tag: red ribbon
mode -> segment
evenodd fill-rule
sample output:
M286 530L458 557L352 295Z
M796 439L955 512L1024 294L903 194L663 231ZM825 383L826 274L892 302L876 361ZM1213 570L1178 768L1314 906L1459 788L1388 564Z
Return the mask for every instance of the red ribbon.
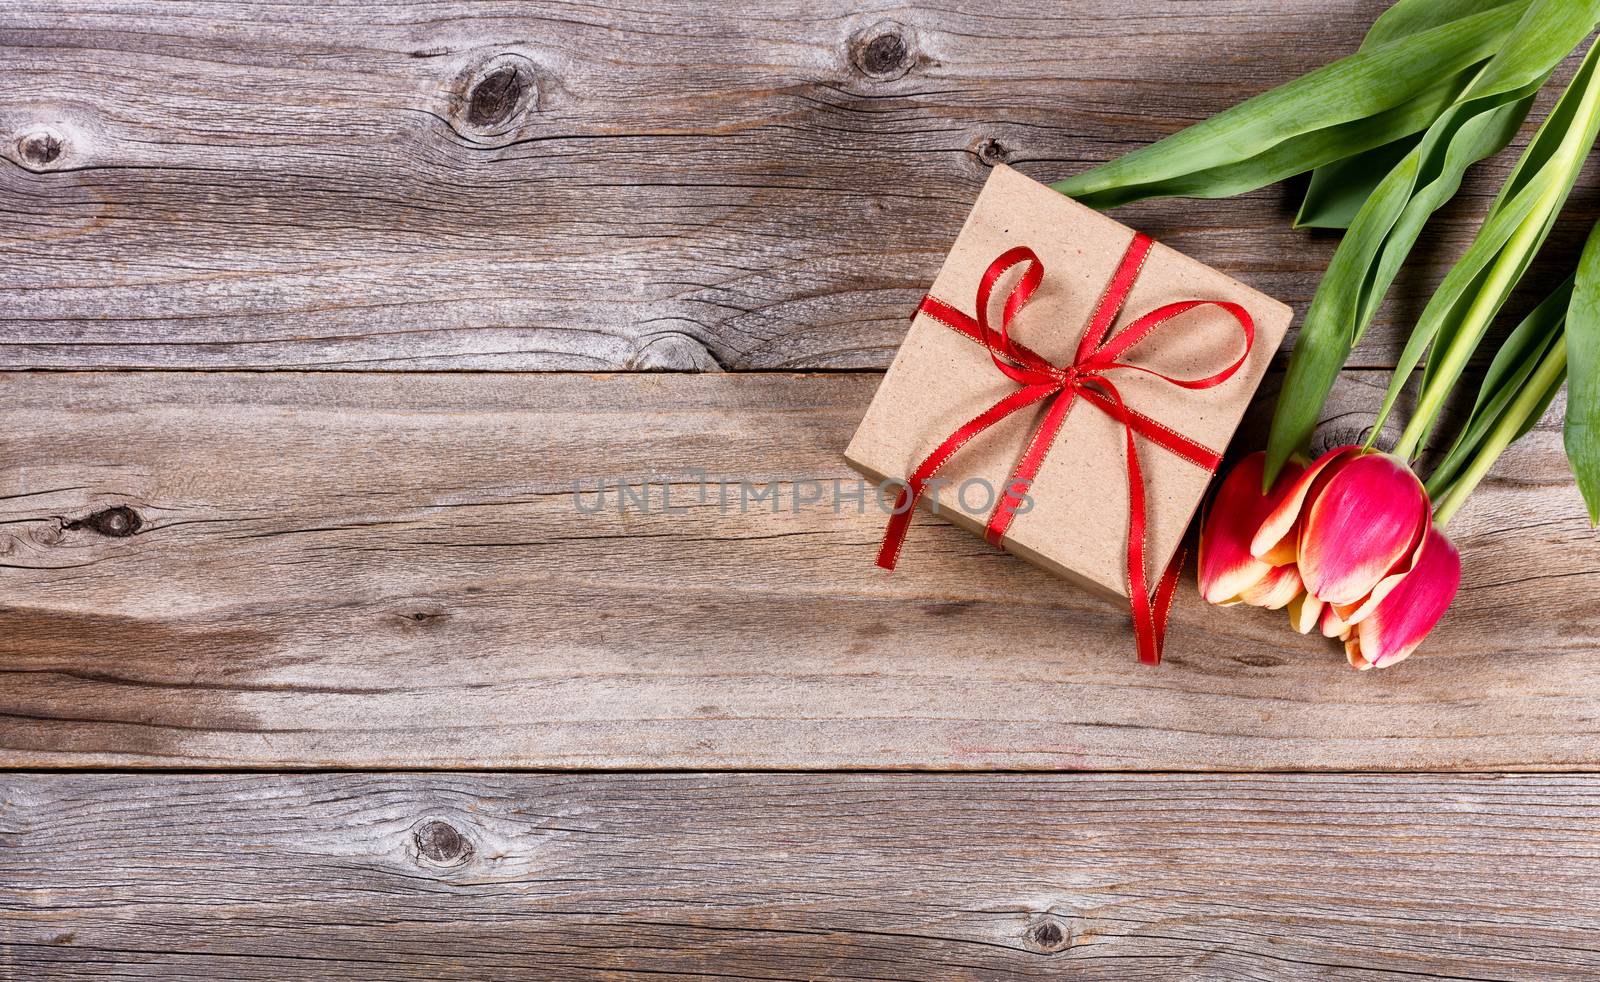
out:
M996 368L1020 387L953 432L912 472L887 526L876 564L891 571L895 566L916 504L929 480L971 439L1021 409L1044 401L1047 405L987 525L986 539L999 547L1027 490L1078 396L1124 425L1130 508L1127 561L1130 602L1140 663L1160 663L1169 609L1184 556L1180 550L1161 577L1153 600L1147 586L1145 563L1147 540L1144 488L1135 438L1136 434L1210 472L1219 465L1221 455L1125 405L1119 391L1105 373L1117 369L1141 371L1186 389L1208 389L1228 381L1244 363L1253 345L1253 319L1241 305L1227 301L1189 300L1168 304L1137 318L1111 338L1107 336L1140 273L1153 241L1137 232L1090 320L1072 362L1058 367L1009 336L1009 326L1043 281L1044 267L1033 251L1021 246L1005 251L989 265L976 294L976 320L930 295L924 298L918 310L987 347ZM1243 329L1244 352L1225 370L1201 379L1181 379L1116 360L1173 318L1201 306L1217 306L1231 315ZM1006 298L999 331L990 328L987 315L994 286L1009 269L1022 263L1028 266Z

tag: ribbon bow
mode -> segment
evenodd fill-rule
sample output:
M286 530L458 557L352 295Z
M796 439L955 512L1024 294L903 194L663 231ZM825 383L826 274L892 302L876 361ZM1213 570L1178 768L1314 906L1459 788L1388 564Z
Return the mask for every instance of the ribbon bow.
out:
M985 539L999 548L1028 489L1065 419L1079 396L1124 425L1130 507L1127 561L1129 595L1139 659L1144 664L1159 664L1170 606L1184 557L1181 549L1161 577L1154 599L1149 593L1145 567L1147 540L1144 487L1135 436L1143 436L1162 448L1212 473L1220 462L1220 454L1127 406L1107 373L1118 369L1143 372L1185 389L1207 389L1223 384L1241 368L1254 344L1254 320L1240 304L1217 300L1187 300L1168 304L1137 318L1114 336L1107 336L1140 272L1153 242L1137 232L1090 320L1072 362L1058 367L1009 336L1010 325L1038 288L1044 277L1043 265L1031 248L1017 246L1001 254L988 267L977 290L975 320L932 296L925 297L918 309L954 330L985 345L997 369L1020 387L953 432L912 472L890 518L876 564L888 570L895 567L916 504L930 479L971 439L1021 409L1044 401L1048 404L988 522ZM1222 371L1200 379L1181 379L1117 360L1173 318L1201 306L1215 306L1229 313L1241 327L1245 343L1240 357ZM998 332L989 325L988 312L995 284L1007 271L1021 263L1027 267L1006 298Z

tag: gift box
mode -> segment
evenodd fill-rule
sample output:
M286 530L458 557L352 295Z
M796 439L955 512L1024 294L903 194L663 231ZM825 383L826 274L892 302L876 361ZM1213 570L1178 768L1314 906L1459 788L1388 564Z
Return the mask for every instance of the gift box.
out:
M1291 308L1001 165L994 168L845 454L852 466L891 491L884 503L896 505L879 563L894 568L914 504L921 506L1017 555L1088 589L1132 603L1142 661L1158 661L1164 613L1176 572L1172 562L1217 465L1292 320ZM896 500L892 482L908 486Z

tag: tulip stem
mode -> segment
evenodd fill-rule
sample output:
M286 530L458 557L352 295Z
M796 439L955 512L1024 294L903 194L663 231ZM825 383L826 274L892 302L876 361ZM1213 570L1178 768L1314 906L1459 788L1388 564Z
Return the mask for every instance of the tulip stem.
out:
M1534 195L1527 212L1503 245L1442 351L1432 351L1416 407L1392 453L1408 463L1415 461L1453 389L1505 301L1548 234L1555 219L1566 202L1577 175L1594 144L1600 121L1600 72L1592 69L1600 45L1598 41L1586 57L1583 68L1562 99L1563 104L1576 91L1580 95L1556 147L1521 189L1510 183L1503 192L1506 203L1496 202L1495 211L1511 208L1525 194ZM1544 125L1549 126L1557 116L1554 112Z
M1446 400L1499 309L1501 302L1522 273L1522 258L1535 248L1543 236L1550 212L1547 202L1542 202L1517 229L1469 308L1451 343L1443 353L1438 369L1419 395L1416 409L1392 451L1393 455L1409 464L1415 460ZM1372 440L1378 437L1375 429Z
M1506 448L1521 435L1525 425L1533 415L1542 411L1547 393L1561 382L1567 370L1567 354L1566 339L1563 332L1486 438L1485 442L1466 469L1451 485L1435 509L1434 524L1442 529L1492 468Z

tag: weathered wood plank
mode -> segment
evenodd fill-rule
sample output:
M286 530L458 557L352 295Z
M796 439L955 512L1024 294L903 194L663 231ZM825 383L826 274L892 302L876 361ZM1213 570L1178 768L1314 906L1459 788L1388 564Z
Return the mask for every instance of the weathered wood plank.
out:
M0 764L81 766L113 764L778 768L1442 769L1585 768L1600 764L1600 560L1552 427L1531 435L1452 527L1467 557L1466 583L1452 615L1422 656L1388 673L1354 674L1331 642L1290 635L1282 613L1207 609L1186 585L1175 615L1168 665L1151 671L1133 664L1126 614L931 518L918 521L901 571L890 577L871 565L882 516L791 504L796 482L852 480L839 455L877 381L876 375L22 374L0 379ZM587 505L598 477L664 475L680 513L664 514L657 484L647 511L619 511L614 484L596 515L577 510L572 482L583 479ZM1376 404L1378 378L1347 377L1332 403L1332 433ZM728 506L697 500L695 469L732 484ZM739 504L738 481L779 482L783 501Z
M29 2L0 7L0 235L10 259L0 270L0 367L731 368L884 367L994 159L1052 180L1161 136L1352 50L1387 0L998 1L977 5L782 0L757 7L648 0L615 9L575 3L307 4L176 4ZM1154 203L1123 209L1119 217L1302 308L1331 252L1333 237L1289 230L1294 195L1281 187L1235 201ZM1430 234L1357 360L1383 365L1509 167L1511 155L1477 174ZM1567 258L1600 211L1586 181L1553 250Z
M287 977L417 979L547 978L936 979L1274 980L1399 978L1587 980L1600 973L1600 784L1595 776L1497 777L689 775L456 775L4 775L0 789L0 969L13 978L281 979Z

